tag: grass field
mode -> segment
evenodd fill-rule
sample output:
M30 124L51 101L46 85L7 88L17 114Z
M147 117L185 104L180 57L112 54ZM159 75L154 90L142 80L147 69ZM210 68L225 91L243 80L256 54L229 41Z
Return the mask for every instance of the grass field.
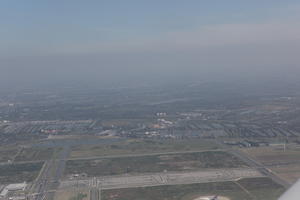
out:
M71 190L68 190L58 191L55 193L54 200L89 200L89 190L87 189L75 189Z
M38 162L40 163L34 163L18 164L0 165L0 182L1 184L14 183L18 183L26 181L26 182L30 182L34 180L38 174L43 165L43 162Z
M51 158L54 152L54 149L52 148L25 148L23 149L22 149L20 153L19 153L15 159L15 161L34 161L43 160L47 160Z
M160 186L137 188L115 189L102 191L102 200L192 200L196 199L201 196L219 195L222 196L227 197L231 200L276 200L284 191L284 189L267 178L252 178L248 179L243 179L239 181L235 182L222 182L208 183L194 184L180 185Z
M8 160L12 160L17 153L18 151L18 147L16 146L1 146L0 149L0 162L7 162Z
M132 173L160 172L167 171L182 171L195 170L207 168L229 168L242 167L246 165L243 162L231 155L226 152L220 151L204 151L206 152L185 153L167 154L155 155L141 156L119 157L98 159L88 160L73 160L67 161L66 172L67 174L86 173L90 176L117 175L117 174Z
M99 156L114 155L136 154L151 153L161 152L186 151L208 150L217 149L218 147L216 144L210 141L201 139L185 140L151 140L133 139L123 141L112 144L90 145L84 145L73 147L71 153L71 158L79 158Z
M300 146L298 145L292 144L288 144L285 151L283 150L283 146L273 146L263 147L251 148L243 149L243 151L247 153L252 157L258 161L262 163L269 168L279 175L282 178L286 180L291 183L293 183L299 179L300 177Z

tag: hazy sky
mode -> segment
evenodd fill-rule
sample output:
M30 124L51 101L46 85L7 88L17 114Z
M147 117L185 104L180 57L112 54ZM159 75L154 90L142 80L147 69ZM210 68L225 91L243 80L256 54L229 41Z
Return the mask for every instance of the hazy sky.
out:
M210 79L252 77L288 77L292 75L300 75L300 0L200 0L77 0L1 0L0 5L0 78L2 82L7 83L13 81L26 82L66 80L101 80L110 81L123 80L163 79L189 78Z

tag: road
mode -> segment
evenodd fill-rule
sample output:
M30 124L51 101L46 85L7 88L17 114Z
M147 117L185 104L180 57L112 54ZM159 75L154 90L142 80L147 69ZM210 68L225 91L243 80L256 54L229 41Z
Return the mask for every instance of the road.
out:
M46 161L38 177L35 181L32 187L31 192L31 196L33 200L52 200L54 196L55 192L50 192L48 191L53 191L58 188L59 185L59 181L63 174L65 166L66 161L65 161L69 154L70 150L69 146L65 146L62 150L57 153L55 157L48 161Z
M91 188L90 191L90 200L101 200L101 192L100 183L95 176L94 178L90 180L90 184L89 182Z
M249 166L256 169L262 174L269 177L270 178L275 182L281 185L285 188L288 189L291 185L291 184L277 176L274 172L262 164L255 160L245 153L233 148L229 147L222 142L218 140L216 140L216 142L227 150L227 151L246 163Z
M101 198L100 189L96 188L91 188L90 193L90 200L100 200Z
M281 185L285 188L287 189L292 185L286 181L282 179L273 172L268 168L262 164L249 157L248 155L242 152L237 150L232 149L228 151L246 163L251 167L255 168L261 173L266 176L267 176L273 180L275 182Z
M53 200L55 190L73 187L78 184L82 187L86 187L90 188L90 200L100 200L100 182L101 184L101 189L123 188L147 186L164 185L199 183L221 181L229 181L241 178L268 176L277 183L287 188L291 185L283 180L265 166L251 158L250 156L236 149L229 147L221 142L217 141L220 145L226 151L234 155L251 167L252 168L232 169L217 169L188 172L169 172L133 175L112 176L93 178L94 179L76 180L63 180L59 186L61 176L62 177L67 159L70 152L70 146L65 146L56 156L56 157L46 162L32 189L32 193L35 194L32 199L35 200ZM196 151L188 151L186 152L175 152L155 153L135 155L124 155L104 156L100 158L109 157L120 157L137 156L162 154L181 153L185 153L198 152Z
M198 183L202 183L224 181L233 181L242 178L264 177L257 170L249 168L237 168L233 169L210 169L198 171L182 172L172 172L150 173L127 175L106 176L89 179L75 180L66 180L61 182L59 189L60 190L76 187L92 188L96 188L100 189L100 182L101 184L101 189L110 189L121 188L140 187L166 185L187 184Z

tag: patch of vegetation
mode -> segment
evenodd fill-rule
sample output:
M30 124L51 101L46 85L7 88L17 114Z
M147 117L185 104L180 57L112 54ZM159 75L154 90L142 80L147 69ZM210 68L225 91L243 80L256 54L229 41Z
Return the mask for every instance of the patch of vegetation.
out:
M43 162L40 162L36 163L30 163L14 164L0 165L0 183L6 184L8 183L12 183L25 182L23 181L29 182L33 181L36 177L41 169L43 165Z
M243 179L239 181L239 185L240 184L245 188L252 194L257 198L255 199L262 199L266 200L270 199L274 200L278 198L284 191L284 188L271 180L272 179L266 178L252 178L250 179Z
M154 153L161 152L188 151L192 151L211 150L219 148L216 144L211 141L206 140L202 139L194 139L172 140L161 140L139 139L131 139L129 140L123 141L112 144L88 145L76 146L72 148L71 157L76 158L91 156L95 156L118 155L133 154Z
M79 193L79 194L75 196L70 198L69 200L84 200L82 199L87 198L87 194Z
M18 151L18 147L16 146L1 146L0 153L0 162L7 162L8 160L12 160L14 156L15 156Z
M132 188L118 189L106 190L102 191L102 200L139 200L141 199L146 200L193 200L201 196L212 195L216 195L225 196L233 200L252 200L254 196L258 199L269 200L276 200L284 190L283 188L273 183L270 179L266 178L247 178L249 179L244 179L238 184L234 182L226 182L204 183L196 184L178 185L158 186L150 187ZM266 194L262 197L261 194L261 190L263 186L267 186L268 190L265 190ZM240 184L244 184L243 186L250 191L250 194L246 193L239 185Z
M84 172L91 176L108 175L114 175L128 173L162 172L165 171L180 171L195 170L207 168L231 168L242 167L246 165L244 163L234 156L226 152L220 151L206 151L204 152L183 153L167 154L154 155L140 156L122 157L112 158L107 158L92 160L71 160L67 162L66 173L71 174L80 173Z
M54 149L52 148L24 148L18 155L15 160L18 161L34 161L43 160L47 160L51 158L54 152Z

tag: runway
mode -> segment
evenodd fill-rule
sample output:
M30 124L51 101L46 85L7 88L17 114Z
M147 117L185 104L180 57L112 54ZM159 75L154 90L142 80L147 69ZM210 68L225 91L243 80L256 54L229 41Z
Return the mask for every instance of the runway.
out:
M256 170L249 168L237 168L235 169L217 169L205 170L189 172L172 172L154 173L134 175L105 176L103 177L90 178L78 180L65 180L60 183L59 189L65 189L75 187L88 187L90 188L96 185L100 189L107 189L126 188L151 186L164 185L189 184L194 183L203 183L210 182L227 181L236 180L242 178L264 177L261 173Z

